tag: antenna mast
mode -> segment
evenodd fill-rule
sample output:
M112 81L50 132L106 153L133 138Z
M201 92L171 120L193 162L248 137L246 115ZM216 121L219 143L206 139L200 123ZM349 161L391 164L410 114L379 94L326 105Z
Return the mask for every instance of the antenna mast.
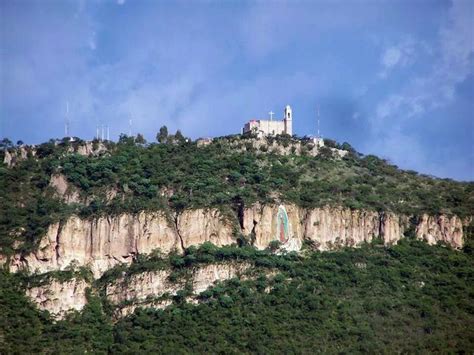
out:
M319 106L318 104L317 111L317 138L321 138L320 135L320 113Z
M65 137L69 137L69 103L67 100L66 105L66 110L65 127Z
M131 138L132 134L132 119L130 119L129 122L129 135Z

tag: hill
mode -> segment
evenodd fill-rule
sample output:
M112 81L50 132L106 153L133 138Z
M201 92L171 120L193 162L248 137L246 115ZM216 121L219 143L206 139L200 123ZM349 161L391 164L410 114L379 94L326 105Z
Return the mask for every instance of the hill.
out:
M160 137L161 143L147 144L141 135L134 137L122 136L118 142L54 140L34 147L14 147L4 139L0 175L0 262L3 266L0 302L5 315L0 331L4 352L216 352L321 352L438 351L473 351L474 338L467 330L473 325L473 247L474 183L441 179L402 170L382 159L357 153L349 144L325 140L323 147L312 140L284 135L260 140L252 136L217 137L210 142L193 142L180 135ZM26 331L34 335L27 339L22 336Z

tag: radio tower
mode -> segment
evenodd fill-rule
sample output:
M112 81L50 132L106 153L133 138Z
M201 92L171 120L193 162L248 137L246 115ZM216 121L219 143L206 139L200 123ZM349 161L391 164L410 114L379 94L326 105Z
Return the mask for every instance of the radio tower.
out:
M70 126L69 117L69 102L67 101L66 105L66 109L65 126L65 137L69 137L69 124Z
M317 137L318 139L321 138L320 135L320 111L319 106L318 104L317 111Z

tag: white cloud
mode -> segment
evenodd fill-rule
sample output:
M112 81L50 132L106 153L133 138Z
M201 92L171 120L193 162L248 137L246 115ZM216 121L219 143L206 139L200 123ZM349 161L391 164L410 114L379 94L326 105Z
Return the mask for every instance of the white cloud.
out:
M437 51L439 55L432 68L427 75L415 77L398 91L383 99L377 106L372 121L375 130L379 130L389 124L402 125L404 120L410 119L428 111L445 106L454 99L455 87L462 82L473 72L472 63L472 56L474 52L474 30L472 24L473 2L456 0L449 12L448 20L440 31ZM397 47L400 51L400 56L393 50L382 60L385 72L396 66L409 64L413 46L409 44Z
M398 63L402 55L402 53L400 49L396 47L392 47L387 49L383 55L382 59L382 63L385 68L389 68L392 67Z
M416 43L413 39L409 38L395 45L393 45L385 49L381 56L381 60L382 69L379 74L379 78L387 78L391 71L398 67L406 67L413 64L416 59L416 47L420 47L420 44Z

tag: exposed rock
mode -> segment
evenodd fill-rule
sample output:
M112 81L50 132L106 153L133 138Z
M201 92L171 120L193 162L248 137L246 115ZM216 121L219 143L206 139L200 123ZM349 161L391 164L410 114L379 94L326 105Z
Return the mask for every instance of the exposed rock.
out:
M146 272L133 275L128 278L124 277L113 283L106 286L106 298L113 304L118 305L122 303L131 301L140 302L152 298L159 298L166 294L171 296L176 295L177 291L184 288L186 280L180 280L176 283L169 280L170 270L157 270L159 271ZM197 295L204 291L211 286L217 281L229 279L240 275L248 269L250 265L247 263L221 263L219 264L211 264L200 267L196 267L192 272L191 279L193 290L193 294Z
M4 158L3 163L7 165L8 167L12 167L14 166L19 162L23 160L26 160L28 156L28 151L31 151L32 155L34 156L36 152L32 149L29 149L28 146L22 146L20 147L10 151L9 150L5 150Z
M405 230L408 225L409 221L407 216L397 215L393 213L381 213L380 234L383 238L384 244L387 245L392 245L397 243L402 237Z
M462 248L463 244L463 224L461 219L456 216L449 217L444 215L436 216L431 216L424 214L421 218L416 229L416 234L417 238L424 240L429 244L435 244L439 242L442 242L452 246L454 248Z
M233 239L233 228L231 223L225 219L219 211L215 209L196 209L194 210L186 210L177 216L177 229L182 241L182 245L185 249L192 245L199 245L205 242L210 242L218 246L229 245L236 242L234 237Z
M56 192L57 196L67 203L80 203L79 195L78 191L72 186L68 182L66 178L63 174L52 174L50 181L50 186L54 188Z
M251 236L254 240L254 246L260 249L265 249L273 240L279 240L278 232L278 211L281 206L271 205L267 205L263 206L258 204L250 208L245 209L243 217L243 233ZM289 220L288 241L284 242L283 248L289 250L300 249L304 235L302 228L302 213L301 209L293 205L288 205L284 207Z
M315 243L319 250L328 250L345 246L353 247L365 242L370 242L374 238L379 236L380 221L378 213L370 211L365 211L326 207L324 208L319 208L308 211L304 223L305 233L305 237Z
M83 280L73 279L69 281L61 282L57 280L53 280L49 283L41 286L31 288L27 290L26 294L33 302L37 304L40 309L49 311L55 318L63 318L66 313L72 310L80 311L87 304L86 291L90 284Z
M150 297L154 297L157 298L163 296L166 292L170 295L175 295L178 290L182 288L182 285L172 283L168 279L170 272L169 270L158 270L158 271L139 273L128 278L123 278L112 284L107 285L106 290L106 298L113 304L118 305L123 302L130 301L138 302L143 301Z
M234 149L242 151L254 150L258 153L262 153L271 152L278 155L291 155L289 154L299 155L306 154L312 156L316 156L320 153L320 148L324 146L324 142L315 138L310 141L302 142L298 140L291 140L284 144L281 142L275 139L264 137L256 138L231 141L227 143ZM348 151L334 148L328 147L332 152L335 158L342 158L348 154ZM225 144L227 142L220 142Z
M65 268L72 264L91 267L96 278L118 263L130 263L136 254L148 254L158 248L165 253L175 250L179 252L192 245L199 245L207 241L219 246L235 244L234 232L239 228L214 209L185 210L175 218L160 212L150 213L143 212L138 215L123 214L113 217L102 217L90 220L73 216L63 224L55 223L50 226L47 233L42 239L38 250L28 255L14 255L10 262L11 269L16 270L27 267L31 271L45 272ZM281 241L281 250L296 251L301 248L304 239L311 241L314 247L320 250L329 250L345 246L354 247L381 237L386 245L394 244L401 238L408 223L408 217L389 213L328 207L309 209L303 209L293 205L256 205L243 209L240 218L241 232L248 237L250 243L260 249L266 248L275 240ZM457 248L461 248L463 241L462 221L458 218L442 216L436 217L424 215L416 231L417 237L426 239L431 244L443 241Z
M101 142L96 142L96 143L89 141L78 145L76 149L77 154L87 156L97 156L102 154L107 151L107 147Z
M357 246L364 242L369 242L378 237L382 237L385 244L392 244L399 240L402 235L406 219L390 213L381 215L373 211L355 210L328 207L305 210L293 205L287 205L286 210L288 217L291 238L282 246L288 250L299 250L304 239L310 240L320 250L328 250L344 246ZM243 232L255 237L255 246L260 249L266 248L272 240L277 240L277 213L279 206L263 206L257 205L244 211Z
M97 278L104 272L119 263L130 263L135 254L148 254L157 248L163 252L168 253L174 249L181 250L179 238L174 228L170 226L164 214L160 213L141 213L136 216L128 214L123 214L116 217L102 217L91 220L81 219L76 216L70 217L64 225L57 223L50 225L47 233L42 239L38 250L26 256L16 255L11 262L11 268L15 270L27 267L31 271L37 271L41 273L58 269L62 270L72 264L79 266L89 266Z
M10 167L12 166L12 160L13 158L11 153L7 150L5 150L3 163Z
M114 318L117 319L125 317L134 313L135 309L142 308L165 309L173 303L170 299L165 299L163 300L148 300L141 302L136 302L128 304L123 305L116 308L114 312Z
M122 278L106 286L106 296L109 302L117 307L115 314L117 318L132 314L137 307L150 308L165 308L171 304L171 299L162 297L167 296L175 296L179 290L184 289L187 280L180 280L173 282L169 281L170 270L157 270L159 271L146 272L130 276L129 278ZM215 282L229 279L240 276L251 266L247 263L222 263L218 264L213 264L197 267L193 270L190 281L193 288L193 295L196 296L215 284ZM188 297L187 302L195 303L198 301L193 297Z
M206 290L211 286L217 281L227 280L236 277L240 276L250 268L250 264L246 263L241 263L239 264L235 263L231 264L225 263L220 264L212 264L201 267L194 270L192 282L193 286L193 293L197 295Z

